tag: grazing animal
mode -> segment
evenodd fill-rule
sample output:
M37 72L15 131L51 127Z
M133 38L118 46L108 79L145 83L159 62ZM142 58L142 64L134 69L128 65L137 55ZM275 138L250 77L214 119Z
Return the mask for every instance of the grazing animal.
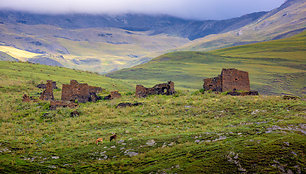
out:
M97 146L99 142L103 143L103 138L98 138L96 141Z
M117 135L115 134L117 133L113 134L114 135L110 136L110 143L112 140L116 140Z

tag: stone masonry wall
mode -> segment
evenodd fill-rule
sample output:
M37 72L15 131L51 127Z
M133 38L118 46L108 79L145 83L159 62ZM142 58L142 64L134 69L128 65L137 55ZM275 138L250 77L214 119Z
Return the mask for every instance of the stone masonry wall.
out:
M53 89L53 82L51 80L47 80L46 88L42 93L40 97L41 100L54 100Z
M170 81L168 83L158 84L156 85L152 88L145 88L145 87L141 85L137 85L136 88L136 97L147 97L149 95L173 95L175 92L174 86L174 82Z
M71 80L70 83L71 84L63 84L62 89L62 93L61 100L66 101L72 101L74 102L76 100L81 103L85 103L91 101L96 101L96 93L102 91L102 88L89 86L88 84L84 83L79 83L75 80Z
M223 69L221 74L222 78L222 91L250 91L250 85L248 72L242 71L235 69Z
M220 75L217 77L204 79L204 83L203 87L205 91L211 90L212 91L220 92L233 91L250 91L250 84L249 79L248 72L242 71L235 69L222 69L221 75Z

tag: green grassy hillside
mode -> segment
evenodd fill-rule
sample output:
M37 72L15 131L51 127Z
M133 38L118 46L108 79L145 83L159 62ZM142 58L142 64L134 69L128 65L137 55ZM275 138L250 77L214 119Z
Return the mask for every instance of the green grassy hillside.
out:
M120 81L111 79L91 73L84 72L55 67L24 63L0 62L0 173L153 173L269 173L305 173L305 100L285 100L277 96L258 96L234 97L221 95L193 93L178 90L174 96L151 96L145 99L138 99L133 96L134 87ZM21 99L24 92L38 97L39 89L35 88L36 83L50 79L62 83L68 83L70 79L74 79L111 90L116 89L123 91L123 97L115 100L81 104L76 109L62 108L50 111L48 102L41 101L37 103L23 103ZM142 106L123 108L114 108L119 102L143 102ZM117 143L109 141L109 137L115 131L118 136ZM95 141L99 137L105 138L103 144L96 146ZM80 115L76 117L70 117L70 112L75 110L79 111ZM57 99L62 89L60 88L54 92ZM213 57L208 57L207 60L214 62Z
M302 95L306 93L305 87L306 59L306 31L290 38L265 42L233 47L207 52L192 52L190 51L169 53L156 58L149 62L132 68L122 70L108 74L111 78L123 79L130 82L151 86L155 83L170 80L175 82L176 87L183 89L188 89L192 90L202 88L204 78L214 77L221 73L222 68L235 68L249 72L251 83L251 88L258 91L263 94L291 94Z

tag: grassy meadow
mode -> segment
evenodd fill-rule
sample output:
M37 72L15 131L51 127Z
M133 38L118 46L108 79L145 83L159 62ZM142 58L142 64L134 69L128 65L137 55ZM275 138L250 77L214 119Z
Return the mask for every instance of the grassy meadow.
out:
M8 62L2 61L0 67L0 173L291 173L305 173L305 110L306 106L305 99L285 100L280 96L257 96L235 97L218 94L193 92L177 88L177 93L172 96L152 96L140 99L134 97L135 83L128 83L91 73L56 67L25 63ZM38 98L40 90L35 85L50 79L57 82L60 89L62 83L68 83L72 79L95 86L99 86L107 90L101 96L107 95L108 91L118 90L123 94L122 98L109 101L102 100L96 103L81 104L75 109L65 108L49 111L49 102L44 101L28 103L22 103L22 95L26 93ZM143 102L141 106L122 108L116 108L117 104L122 102ZM117 133L117 142L109 142L109 136L113 133ZM99 136L105 140L102 144L96 146L95 141ZM61 89L54 90L56 100L60 99ZM75 110L81 112L79 116L71 117L69 113ZM214 57L207 56L207 60L214 61ZM198 59L192 59L196 64ZM221 71L217 67L215 72Z
M301 33L289 38L246 45L233 47L207 52L186 51L169 53L156 58L149 62L138 66L113 72L106 75L112 78L121 79L127 82L144 84L148 86L152 86L159 81L165 81L172 80L179 89L196 90L202 88L204 78L215 77L221 73L222 68L235 68L249 72L251 87L253 90L257 90L262 94L292 94L302 96L306 94L305 88L306 58L306 32Z

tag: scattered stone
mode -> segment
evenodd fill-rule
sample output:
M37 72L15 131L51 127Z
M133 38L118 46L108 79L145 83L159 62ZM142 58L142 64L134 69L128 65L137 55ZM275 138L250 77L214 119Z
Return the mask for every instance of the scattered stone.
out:
M75 117L80 115L80 113L79 112L75 110L76 111L74 111L70 113L70 117Z
M127 155L131 157L136 156L139 154L135 152L128 152Z
M124 140L119 140L118 143L120 144L124 142Z
M120 103L115 107L117 108L121 108L129 106L129 107L134 106L144 105L142 104L144 103L140 103L136 102L136 103L131 104L133 103Z
M109 95L105 97L104 96L104 100L110 100L118 98L121 98L122 97L120 93L117 91L111 91L110 95Z
M227 158L230 163L234 163L238 168L238 171L243 172L247 172L247 170L241 166L240 161L237 159L239 158L238 153L236 155L234 152L230 152L227 156Z
M258 109L254 111L250 114L253 115L254 115L260 112Z
M173 95L175 93L174 86L174 82L170 81L167 82L169 83L158 84L151 88L145 88L145 87L141 85L137 85L136 88L136 97L141 98L142 98L146 97L150 95Z
M116 148L116 146L112 146L109 148Z
M174 145L176 143L172 142L169 144L167 145L170 146L170 147Z
M301 98L297 96L287 95L286 95L282 97L284 98L282 99L287 100L296 100Z
M57 156L53 156L50 158L55 159L59 159L59 157Z
M130 149L128 150L127 150L123 153L126 155L130 156L131 157L136 156L139 154L136 152L130 151L134 149Z
M57 107L66 107L73 108L79 106L77 105L79 104L68 101L50 101L50 110L56 110Z
M288 146L290 145L289 142L284 142L285 145Z
M152 139L153 140L148 140L146 144L149 146L154 146L155 145L155 141Z
M33 97L27 96L29 95L25 94L24 93L22 101L25 102L31 102L32 98Z
M259 95L258 91L254 91L242 92L232 91L234 92L227 92L227 95L236 96L240 96L255 95Z
M228 137L225 136L220 136L220 137L212 141L217 141L224 140Z

